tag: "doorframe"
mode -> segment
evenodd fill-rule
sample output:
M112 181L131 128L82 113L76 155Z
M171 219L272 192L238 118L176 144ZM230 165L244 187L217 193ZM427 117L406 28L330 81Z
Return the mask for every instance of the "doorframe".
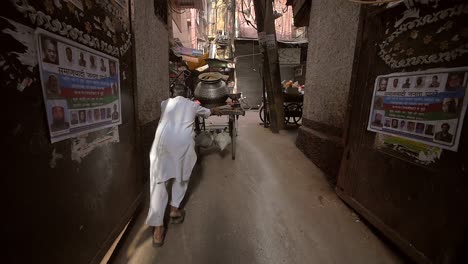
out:
M114 228L109 235L90 262L92 264L99 264L103 259L111 248L111 247L119 237L119 236L138 211L138 209L142 206L145 192L148 186L147 184L142 184L142 189L130 206L126 210L119 222ZM133 90L133 108L134 128L135 129L134 136L134 144L137 163L135 173L135 177L140 177L144 165L142 157L142 138L140 124L138 117L138 104L135 60L132 59L131 67L132 79L131 85ZM133 59L136 56L135 49L135 35L133 29L133 14L132 12L135 0L128 0L127 2L129 25L129 30L131 35L130 39L131 43L131 55ZM111 258L113 253L112 251Z

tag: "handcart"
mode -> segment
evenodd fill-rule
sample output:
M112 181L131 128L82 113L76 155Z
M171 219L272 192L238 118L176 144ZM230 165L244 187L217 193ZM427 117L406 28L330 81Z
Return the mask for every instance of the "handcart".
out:
M237 130L238 120L239 116L245 116L245 110L239 105L235 105L231 106L227 105L225 106L219 107L221 112L221 116L228 116L228 125L229 133L231 140L232 160L235 160L236 154L236 144ZM201 117L197 117L195 120L195 132L198 133L202 131L206 131L207 127L206 126L205 118Z
M283 92L283 96L284 104L283 102L284 110L285 125L291 124L300 125L299 123L302 118L303 100L304 97L302 93L295 94ZM259 110L259 114L261 121L269 125L270 119L269 121L269 116L267 104L269 102L263 102Z

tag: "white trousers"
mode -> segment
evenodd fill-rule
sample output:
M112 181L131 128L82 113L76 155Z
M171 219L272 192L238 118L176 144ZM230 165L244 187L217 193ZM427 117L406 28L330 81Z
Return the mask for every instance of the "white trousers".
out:
M145 223L150 226L162 226L163 224L164 216L167 205L168 199L168 194L167 189L166 182L161 182L151 186L150 201L150 205L147 218ZM172 186L171 206L178 208L184 197L188 186L188 181L180 182L174 179Z

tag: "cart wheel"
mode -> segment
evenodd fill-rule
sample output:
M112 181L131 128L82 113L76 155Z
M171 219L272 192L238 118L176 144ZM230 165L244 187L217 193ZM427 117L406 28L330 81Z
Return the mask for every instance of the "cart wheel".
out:
M294 123L297 125L299 125L299 121L301 121L303 112L302 111L302 106L299 104L297 104L297 108L296 108L298 115L293 117Z
M302 107L301 109L301 116L299 117L295 117L294 120L295 124L299 126L300 126L299 122L301 121L302 117Z
M288 125L290 122L291 113L289 111L289 106L292 104L288 104L284 105L284 121L285 125Z
M285 116L288 115L288 118L292 118L294 124L299 125L298 123L302 118L302 108L300 104L294 103L292 103L285 106Z

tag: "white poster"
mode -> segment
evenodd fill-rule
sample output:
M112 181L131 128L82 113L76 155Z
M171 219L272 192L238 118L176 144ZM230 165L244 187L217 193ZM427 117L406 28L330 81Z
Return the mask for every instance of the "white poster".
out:
M41 29L37 29L36 33L39 67L50 135L52 143L86 133L122 124L121 111L119 67L118 59Z
M374 91L368 125L368 130L384 134L402 137L457 152L462 127L468 101L465 97L468 78L468 67L461 68L435 69L424 71L400 73L378 76L375 81Z

